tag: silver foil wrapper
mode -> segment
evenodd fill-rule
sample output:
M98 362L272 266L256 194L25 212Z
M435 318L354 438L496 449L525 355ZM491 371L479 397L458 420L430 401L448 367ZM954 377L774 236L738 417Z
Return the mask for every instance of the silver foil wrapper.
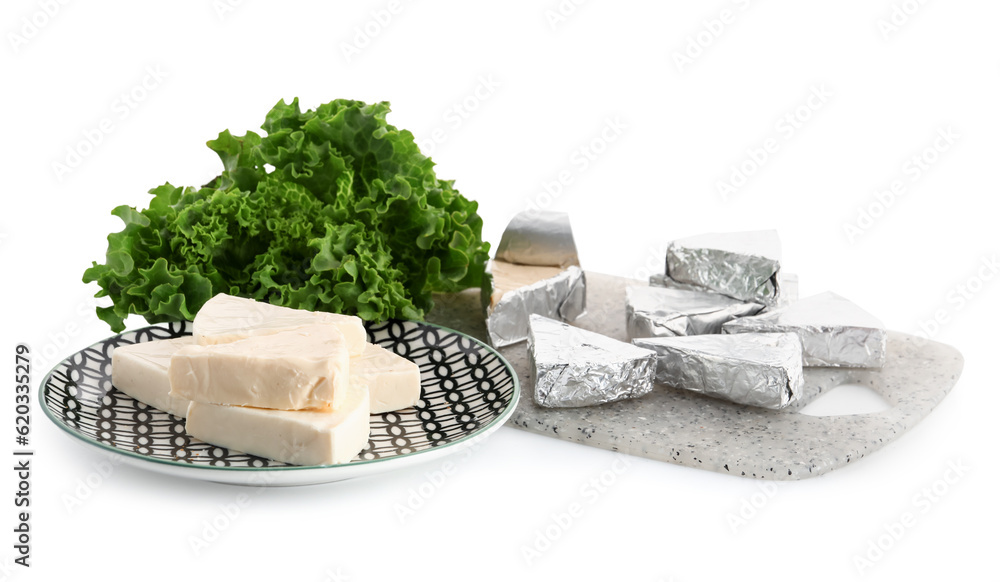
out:
M764 306L758 303L744 302L720 294L661 287L634 286L626 289L626 329L630 338L667 337L712 334L720 334L724 323L735 318L758 314Z
M800 337L803 347L803 361L806 366L818 366L880 368L885 364L887 334L882 323L876 318L848 300L832 292L822 294L798 300L786 306L751 317L737 319L724 324L723 332L727 334L770 332L792 332Z
M524 211L514 216L505 230L498 246L495 258L506 262L526 265L559 266L563 267L580 265L568 214L560 212L538 211Z
M669 278L680 283L699 285L740 300L760 302L766 305L777 304L780 294L780 284L779 280L781 245L776 230L727 233L712 233L675 240L668 247L666 259L666 273Z
M794 333L766 334L711 335L667 338L648 338L632 340L634 345L656 351L657 355L656 381L669 386L689 390L742 404L772 409L784 408L800 397L804 383L800 340Z
M530 317L530 332L528 340L528 353L535 386L533 397L538 405L546 407L572 407L596 405L646 395L652 390L656 368L656 356L655 352L537 315Z
M799 278L797 274L781 271L779 274L779 287L780 291L778 301L778 305L786 305L799 299Z
M649 285L655 287L670 287L671 280L664 274L657 273L650 275L649 280Z
M799 275L781 270L778 275L779 296L776 304L764 308L768 309L783 306L799 299ZM700 285L678 282L671 279L665 274L654 274L649 277L649 286L654 287L663 287L717 294L718 292Z
M493 273L498 263L494 260L488 267L482 295L486 319L486 327L494 347L502 347L524 341L528 336L530 315L535 314L565 321L572 321L586 313L586 276L580 267L571 266L549 277L505 291L499 289ZM509 268L517 269L523 267L518 265L504 265Z
M649 281L650 286L655 287L662 287L674 289L699 292L715 294L721 295L721 293L707 287L700 285L679 282L672 279L668 276L664 274L655 274L650 276Z

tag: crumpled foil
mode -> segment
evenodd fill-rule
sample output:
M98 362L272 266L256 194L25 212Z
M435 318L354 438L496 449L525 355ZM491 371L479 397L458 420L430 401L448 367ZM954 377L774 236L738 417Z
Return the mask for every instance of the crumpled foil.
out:
M780 271L778 276L779 280L779 287L780 291L778 299L778 305L786 305L799 299L799 278L797 274Z
M656 273L649 276L649 285L653 287L672 287L672 281L664 274Z
M666 260L666 275L677 282L703 286L736 299L759 302L769 306L777 303L781 292L779 279L781 246L776 230L727 233L712 233L675 240L668 246Z
M685 389L742 404L778 410L800 398L804 383L801 355L801 344L797 335L791 333L769 334L705 335L704 336L646 338L633 340L633 345L657 351L657 364L656 381L672 387Z
M630 338L687 336L720 333L724 323L735 318L758 314L764 306L758 303L744 302L719 294L660 287L635 286L626 289L626 329Z
M523 211L513 217L504 232L498 246L495 259L516 264L565 267L573 265L580 265L568 214L560 212L542 211Z
M881 368L885 364L887 334L882 323L876 318L848 300L832 292L828 292L798 300L786 306L751 317L736 319L723 325L723 333L730 334L753 332L792 332L798 335L803 344L803 361L806 366L819 366Z
M764 311L783 306L799 299L799 276L795 274L780 270L778 274L779 287L780 291L776 303L772 305L766 305ZM662 287L716 294L722 294L703 286L675 281L664 274L657 273L649 276L649 287Z
M721 295L721 293L707 287L700 285L675 281L665 274L652 274L649 279L649 285L652 287L662 287L681 290L701 292Z
M552 277L506 292L497 300L493 298L493 277L488 266L487 275L484 281L482 296L486 317L486 325L493 347L499 347L514 344L527 339L529 330L529 318L532 313L566 321L572 321L586 313L586 276L580 267L571 266Z
M651 391L656 370L656 356L655 352L537 315L530 317L530 333L528 339L528 353L535 386L533 395L535 403L544 407L573 407L594 405L643 396Z

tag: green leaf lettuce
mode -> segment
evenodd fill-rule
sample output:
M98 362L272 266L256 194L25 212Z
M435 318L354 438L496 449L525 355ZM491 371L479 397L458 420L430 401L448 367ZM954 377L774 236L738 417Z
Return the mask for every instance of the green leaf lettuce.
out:
M202 188L179 188L168 183L149 191L154 196L144 211L122 205L111 212L125 223L123 231L109 235L105 264L94 263L83 275L84 282L96 281L101 289L96 296L112 298L113 307L98 308L98 315L116 331L124 330L124 319L134 312L153 322L191 319L208 299L221 291L289 307L357 315L372 322L392 318L421 319L432 306L431 294L480 286L489 247L482 239L477 203L462 196L449 181L437 179L431 160L421 154L411 133L386 123L389 104L337 100L302 113L295 99L289 105L281 101L266 115L263 136L250 132L238 137L225 130L207 145L219 155L224 169L218 177Z

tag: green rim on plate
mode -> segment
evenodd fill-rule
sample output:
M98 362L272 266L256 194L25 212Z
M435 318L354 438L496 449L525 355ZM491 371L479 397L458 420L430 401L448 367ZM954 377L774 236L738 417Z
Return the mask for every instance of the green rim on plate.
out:
M466 444L490 433L511 417L520 396L520 384L511 364L491 347L467 334L439 325L422 322L391 320L367 326L370 340L417 363L421 369L423 397L415 408L372 416L372 436L365 450L350 463L335 465L287 465L217 447L191 438L183 430L183 420L141 403L111 387L111 356L114 346L189 335L191 322L158 324L106 338L60 361L42 380L38 394L42 410L54 424L77 439L104 450L153 463L212 471L263 472L322 470L370 465L419 456Z

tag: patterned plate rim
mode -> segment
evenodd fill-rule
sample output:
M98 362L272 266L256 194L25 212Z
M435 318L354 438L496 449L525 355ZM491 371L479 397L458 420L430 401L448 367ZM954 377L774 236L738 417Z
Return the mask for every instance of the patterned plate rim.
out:
M474 342L493 355L501 362L512 379L513 389L509 403L501 413L489 423L458 439L439 446L394 456L329 465L293 465L258 467L243 467L200 465L179 461L155 458L102 443L72 429L64 424L48 406L45 391L52 375L78 353L108 341L125 333L138 333L162 325L156 324L133 330L128 330L98 341L71 354L56 364L43 378L38 390L38 400L43 411L50 421L65 432L83 442L117 454L149 462L171 466L210 471L239 472L255 472L321 470L364 466L401 459L408 459L426 453L432 453L472 441L500 426L506 422L514 412L519 401L521 392L519 378L508 360L492 347L469 334L444 326L423 321L405 320L397 320L432 327L459 335ZM177 322L161 322L168 325Z

